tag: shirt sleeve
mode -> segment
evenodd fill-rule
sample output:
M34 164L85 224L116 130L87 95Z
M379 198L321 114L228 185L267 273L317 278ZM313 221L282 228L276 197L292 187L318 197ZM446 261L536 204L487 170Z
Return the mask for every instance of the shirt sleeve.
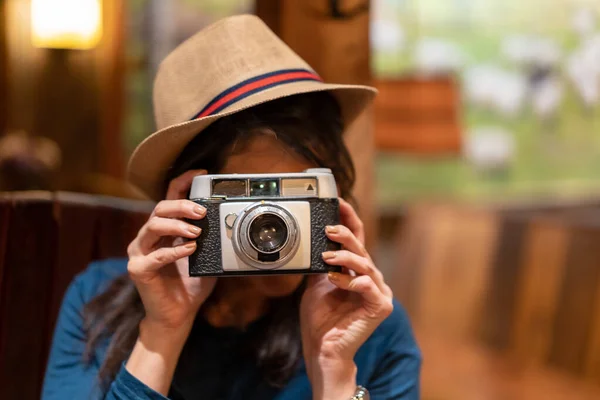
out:
M408 317L399 302L394 301L394 311L382 325L382 339L379 344L383 355L366 387L370 391L371 400L416 400L420 399L419 390L421 359L421 353L415 340Z
M86 342L86 337L83 327L82 311L86 301L86 285L91 278L90 268L85 272L78 276L71 284L64 297L57 321L43 384L42 395L42 400L87 399L126 400L167 400L165 397L149 388L133 376L122 366L115 379L110 385L107 390L103 390L99 382L98 375L100 363L97 359L87 363L83 359Z

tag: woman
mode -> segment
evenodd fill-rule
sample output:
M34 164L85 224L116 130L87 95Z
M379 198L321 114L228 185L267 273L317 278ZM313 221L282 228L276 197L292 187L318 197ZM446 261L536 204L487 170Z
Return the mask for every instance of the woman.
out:
M327 237L343 245L343 250L322 254L327 264L343 266L346 273L312 276L291 275L233 278L189 278L187 257L194 252L200 231L184 220L205 218L206 210L187 199L192 177L206 173L266 173L299 172L312 167L329 167L335 175L341 197L349 198L355 173L342 137L343 129L374 96L371 87L326 84L255 16L240 16L222 20L189 39L166 58L158 72L154 93L156 119L160 130L139 145L129 163L129 179L154 199L161 200L128 249L129 260L111 260L93 264L76 278L66 294L58 320L43 390L43 398L174 399L335 399L368 398L367 390L373 399L417 399L420 357L406 317L365 249L362 224L350 204L340 199L341 225L326 228Z

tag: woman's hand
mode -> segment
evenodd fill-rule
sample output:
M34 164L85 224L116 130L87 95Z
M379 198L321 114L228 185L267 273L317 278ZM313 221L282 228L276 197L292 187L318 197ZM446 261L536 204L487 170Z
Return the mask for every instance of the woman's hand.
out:
M201 233L199 228L182 220L184 218L197 220L205 217L206 209L185 198L194 176L205 174L203 170L191 170L170 182L166 199L157 204L147 223L141 228L137 236L129 246L128 251L129 258L128 271L139 292L145 308L147 322L167 329L177 329L191 325L199 308L211 293L216 283L216 278L188 277L188 257L196 250L196 239ZM185 242L182 238L191 239Z
M211 293L216 283L216 278L208 278L188 277L188 258L196 248L196 238L201 234L200 229L181 219L203 219L207 210L193 202L185 199L194 177L207 171L191 170L170 182L166 199L158 203L148 221L140 230L137 236L128 247L129 262L128 271L140 295L146 314L140 325L140 333L131 355L126 365L128 371L148 386L165 395L168 391L180 352L187 339L198 310Z
M343 250L322 254L326 264L342 266L345 273L329 273L328 277L324 276L310 276L301 304L301 322L303 349L308 375L312 385L314 399L328 399L351 398L356 388L356 367L353 360L358 349L382 322L389 316L393 309L391 289L387 286L381 273L375 266L364 246L364 232L363 225L354 210L347 202L340 200L340 212L342 225L328 227L326 231L328 238L343 245Z

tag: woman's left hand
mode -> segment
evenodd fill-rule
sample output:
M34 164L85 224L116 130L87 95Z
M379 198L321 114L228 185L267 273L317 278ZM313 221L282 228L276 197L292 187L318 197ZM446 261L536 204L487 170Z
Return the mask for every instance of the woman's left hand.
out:
M358 349L393 310L392 292L385 282L382 274L376 267L364 246L364 233L363 224L350 204L340 199L341 225L326 228L327 237L343 245L343 250L324 253L323 257L326 263L343 267L344 272L309 277L307 287L302 299L300 312L303 348L307 371L312 386L314 399L340 399L352 397L356 388L356 367L353 360Z

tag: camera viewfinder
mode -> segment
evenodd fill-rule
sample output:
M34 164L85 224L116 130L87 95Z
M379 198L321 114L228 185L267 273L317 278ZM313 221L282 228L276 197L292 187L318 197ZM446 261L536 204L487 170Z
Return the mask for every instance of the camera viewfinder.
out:
M236 197L243 197L247 196L247 184L246 180L232 179L215 179L212 181L213 191L213 196Z
M250 197L279 197L279 179L254 179L250 181Z

